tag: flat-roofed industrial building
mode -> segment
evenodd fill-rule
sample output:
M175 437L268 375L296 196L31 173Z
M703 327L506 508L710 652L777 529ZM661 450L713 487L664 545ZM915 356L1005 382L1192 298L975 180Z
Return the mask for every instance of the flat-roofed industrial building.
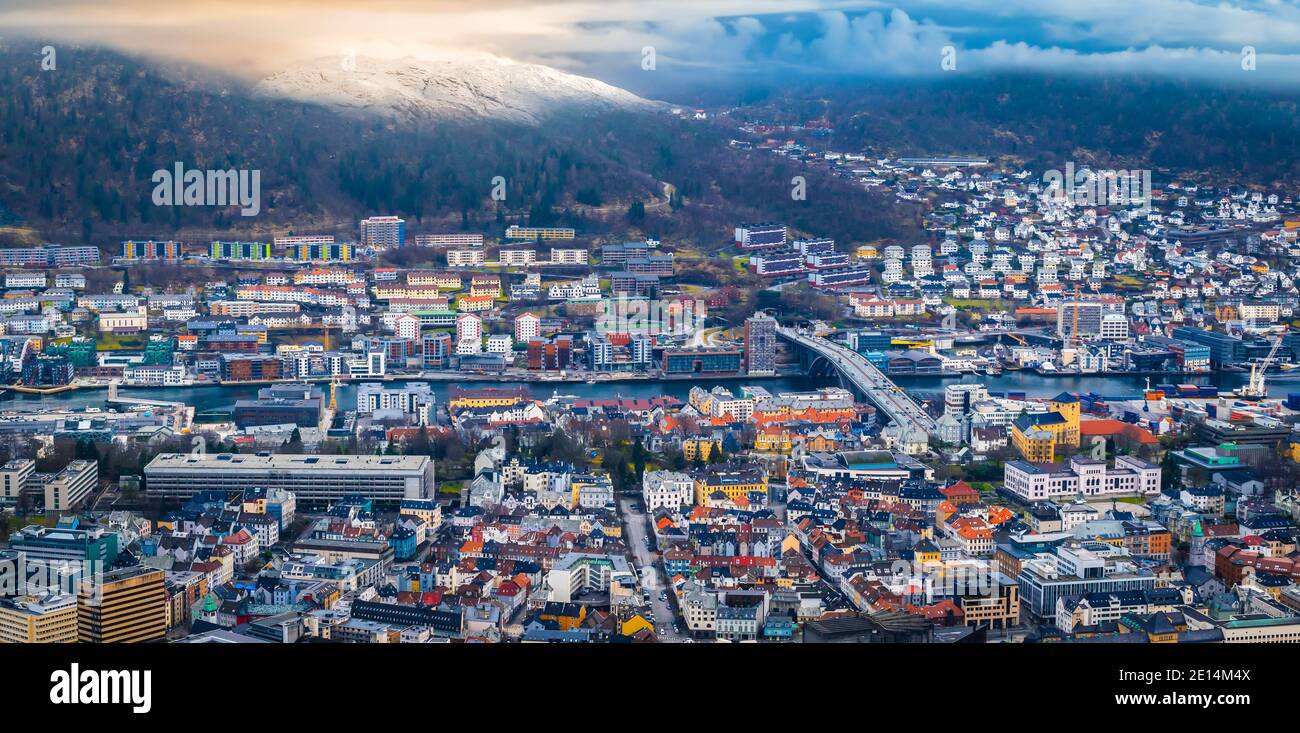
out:
M168 453L157 456L145 469L146 492L152 496L187 497L204 490L230 491L264 488L279 488L293 492L299 502L329 502L352 496L359 496L385 502L431 498L434 493L434 463L429 456L389 456L266 454L186 454Z

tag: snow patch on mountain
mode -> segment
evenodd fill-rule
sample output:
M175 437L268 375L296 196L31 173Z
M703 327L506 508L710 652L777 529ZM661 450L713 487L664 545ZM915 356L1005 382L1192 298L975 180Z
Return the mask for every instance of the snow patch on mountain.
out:
M535 125L557 114L623 111L652 111L663 106L603 82L557 70L546 66L517 62L496 56L478 55L439 60L356 58L354 62L339 58L321 59L272 75L260 81L255 88L259 94L327 105L347 110L402 119L464 120L493 119Z

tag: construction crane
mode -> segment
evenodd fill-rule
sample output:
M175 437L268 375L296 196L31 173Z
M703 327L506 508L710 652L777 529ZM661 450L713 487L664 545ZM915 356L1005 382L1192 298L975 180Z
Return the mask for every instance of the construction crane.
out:
M1265 374L1267 370L1271 365L1283 341L1283 335L1279 334L1266 358L1261 362L1252 362L1249 379L1247 385L1237 391L1240 397L1255 399L1262 399L1267 397Z

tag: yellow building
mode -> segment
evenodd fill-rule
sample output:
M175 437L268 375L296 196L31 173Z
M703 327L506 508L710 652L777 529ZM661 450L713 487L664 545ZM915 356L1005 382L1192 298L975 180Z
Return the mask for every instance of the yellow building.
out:
M1049 402L1050 412L1023 414L1012 424L1012 443L1023 458L1031 462L1053 462L1058 449L1080 446L1080 404L1075 396L1063 392Z
M1019 623L1020 615L1019 587L1014 583L998 583L996 593L987 595L979 594L962 597L959 601L965 624L977 627L984 625L990 628L1006 629Z
M653 634L655 630L653 625L644 617L639 614L635 614L630 617L620 622L620 633L625 636L631 636L642 630L647 630Z
M555 622L561 631L569 631L581 626L587 615L587 608L584 604L548 602L537 618Z
M755 438L755 443L754 447L756 451L774 453L789 453L792 449L792 439L789 431L778 427L767 427L759 429Z
M514 240L561 239L574 239L576 235L575 229L559 227L531 227L512 225L506 230L505 238Z
M799 539L794 533L790 533L782 542L781 547L781 554L783 555L788 552L802 552L802 548Z
M524 399L523 390L513 389L484 388L482 389L462 390L455 393L448 403L449 408L455 409L462 408L500 407L513 406Z
M690 461L695 461L698 456L698 460L707 462L715 449L721 451L721 446L720 441L710 439L698 438L694 438L683 441L682 448L685 460Z
M494 305L493 295L461 295L457 297L457 310L461 312L475 313L490 310Z
M436 531L442 527L442 512L441 505L431 500L405 500L400 506L400 514L412 516L427 526L430 531Z
M498 298L502 297L502 293L500 279L494 276L490 277L476 277L471 278L470 296L487 296L491 298Z
M732 502L745 498L751 492L767 493L768 487L767 475L757 471L736 470L726 470L722 471L710 471L695 480L695 497L698 505L707 505L710 495L720 491Z
M593 473L589 474L577 474L572 476L570 481L571 497L569 509L579 507L582 490L587 487L606 488L611 492L610 479L607 473Z
M136 566L107 573L95 581L84 581L78 596L78 641L85 643L127 643L151 641L163 638L166 631L166 603L163 570Z
M918 543L914 548L914 566L922 568L941 565L941 552L938 546L929 540Z
M67 594L59 595L52 594L44 596L28 596L0 599L0 643L72 643L77 641L78 631L78 606L76 597Z
M1166 612L1157 612L1146 616L1139 614L1129 613L1122 616L1118 622L1118 630L1120 634L1134 633L1139 634L1146 634L1149 643L1178 643L1178 637L1179 633L1187 630L1188 626L1182 616Z
M1023 430L1018 427L1013 427L1013 445L1024 460L1034 463L1052 463L1055 457L1056 439L1055 433L1045 430L1035 429Z
M820 452L835 451L840 449L840 442L824 432L817 432L803 437L803 447L806 452Z

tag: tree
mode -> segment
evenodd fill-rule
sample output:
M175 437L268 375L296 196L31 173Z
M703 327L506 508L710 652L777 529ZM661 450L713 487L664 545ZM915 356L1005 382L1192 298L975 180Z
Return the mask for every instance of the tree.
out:
M561 428L558 428L539 442L534 453L539 460L548 461L556 461L570 464L576 467L585 467L587 462L581 445Z
M628 454L622 445L614 445L605 450L603 456L603 464L610 477L611 482L616 492L623 492L631 482L631 475L628 469Z
M634 226L640 226L644 223L646 216L645 204L639 200L635 200L629 207L627 213L627 219L628 223Z
M726 462L727 458L724 450L720 444L715 444L712 450L710 450L708 458L708 463L712 465Z
M300 454L304 452L304 448L300 430L295 426L287 443L283 445L280 452L288 454Z
M405 447L405 453L409 455L431 455L431 445L429 433L427 426L421 426L413 438L409 441Z
M681 448L674 448L661 453L661 460L664 465L671 470L678 471L682 471L688 466Z
M647 453L642 442L642 438L638 436L633 444L631 454L631 458L634 468L634 475L637 482L640 482L643 478L646 466Z

